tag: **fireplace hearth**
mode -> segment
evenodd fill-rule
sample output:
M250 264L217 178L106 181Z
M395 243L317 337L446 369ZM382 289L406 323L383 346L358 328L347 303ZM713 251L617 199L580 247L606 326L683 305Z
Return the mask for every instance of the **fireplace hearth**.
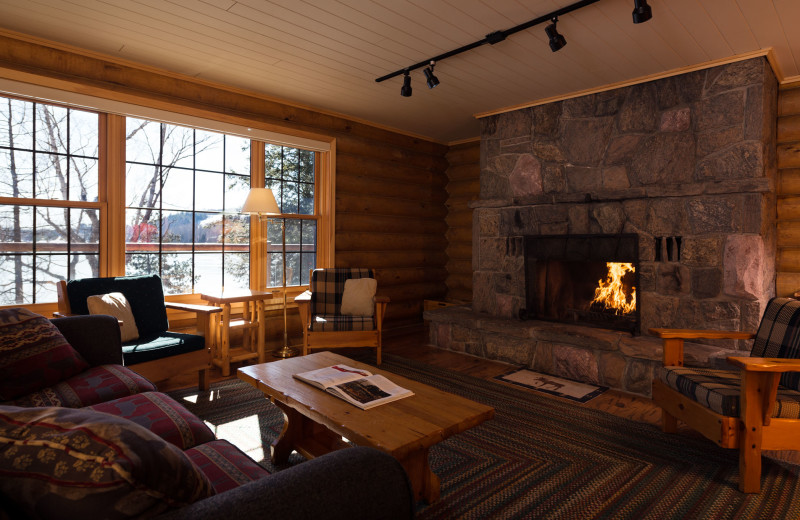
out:
M524 253L526 306L518 312L521 319L555 321L624 331L639 335L639 311L636 299L636 290L639 286L638 273L638 236L634 234L619 234L615 235L572 235L524 236Z

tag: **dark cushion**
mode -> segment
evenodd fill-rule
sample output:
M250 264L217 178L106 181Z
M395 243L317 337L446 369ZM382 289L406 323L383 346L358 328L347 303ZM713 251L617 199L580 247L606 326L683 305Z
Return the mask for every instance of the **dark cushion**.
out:
M106 294L112 292L121 292L130 304L139 333L140 337L150 337L155 336L168 329L169 325L167 317L161 278L157 275L98 278L89 278L72 280L67 283L67 291L71 312L75 314L89 314L87 300L88 296Z
M217 494L237 487L243 484L269 476L269 472L260 466L238 448L226 440L215 440L190 449L185 452L194 465L208 478Z
M203 336L173 332L163 332L155 337L144 337L132 342L124 343L122 347L124 363L127 366L194 351L205 349L205 341Z
M11 400L37 390L57 383L81 372L89 367L88 363L71 347L55 325L46 318L23 308L0 309L0 400Z
M30 517L47 519L82 518L144 518L206 498L214 493L210 483L181 450L141 426L124 419L85 409L0 407L0 488L0 492L11 500Z
M741 371L686 367L668 366L670 367L657 367L654 377L658 379L674 390L721 415L732 417L740 417ZM794 419L800 418L800 392L779 385L776 401L772 411L772 416L777 418Z
M787 358L796 359L800 358L800 301L790 298L773 298L767 305L756 335L751 352L751 357ZM780 384L788 388L800 391L800 372L786 372L781 376Z
M54 406L77 408L91 405L146 391L153 391L157 389L150 381L129 369L120 365L113 364L92 367L81 373L66 380L49 387L42 388L17 399L8 402L0 403L4 405L45 407Z
M214 434L205 423L168 395L158 392L144 392L87 407L89 409L127 419L140 425L181 449L185 450L206 442L215 440Z

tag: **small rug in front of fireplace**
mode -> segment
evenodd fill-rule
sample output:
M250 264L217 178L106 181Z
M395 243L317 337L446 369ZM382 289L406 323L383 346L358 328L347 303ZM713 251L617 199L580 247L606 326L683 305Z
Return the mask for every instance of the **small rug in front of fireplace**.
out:
M521 369L494 377L496 379L534 390L579 402L584 403L603 393L608 388L585 383L574 381L540 373L526 369Z

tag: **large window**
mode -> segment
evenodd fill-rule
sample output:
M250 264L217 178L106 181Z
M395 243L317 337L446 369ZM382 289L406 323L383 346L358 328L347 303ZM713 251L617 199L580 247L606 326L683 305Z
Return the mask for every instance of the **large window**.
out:
M55 282L61 279L98 276L100 271L100 205L98 201L98 114L46 104L0 97L0 305L46 302L56 300Z
M249 218L238 213L250 187L250 139L128 117L126 136L126 275L160 273L166 294L188 293L208 288L249 287Z
M309 272L316 266L317 240L317 218L315 206L315 178L316 168L314 151L267 144L265 148L265 186L273 191L281 211L281 218L270 219L268 229L268 268L267 287L277 287L282 285L283 254L282 233L281 226L285 224L286 252L286 286L305 285L309 283Z

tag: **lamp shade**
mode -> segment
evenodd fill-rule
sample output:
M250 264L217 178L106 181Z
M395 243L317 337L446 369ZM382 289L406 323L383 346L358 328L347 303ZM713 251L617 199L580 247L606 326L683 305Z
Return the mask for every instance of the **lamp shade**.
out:
M275 198L271 190L267 188L251 188L241 210L241 213L260 214L280 214L280 210L278 206Z

